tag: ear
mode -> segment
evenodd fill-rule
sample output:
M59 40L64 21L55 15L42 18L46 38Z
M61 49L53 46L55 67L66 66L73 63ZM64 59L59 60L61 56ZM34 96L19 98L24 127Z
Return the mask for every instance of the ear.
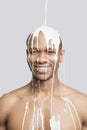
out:
M62 63L65 52L65 50L60 50L59 53L59 63Z
M29 52L27 48L26 50L27 62L28 64L28 56Z
M26 50L26 55L30 54L29 53L29 50L27 48Z

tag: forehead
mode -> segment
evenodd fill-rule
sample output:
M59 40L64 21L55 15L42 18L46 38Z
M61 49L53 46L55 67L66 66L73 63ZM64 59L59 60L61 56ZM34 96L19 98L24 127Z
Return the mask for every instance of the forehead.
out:
M29 47L32 47L37 45L37 47L41 45L44 46L42 45L48 46L46 47L52 46L56 48L58 48L60 43L60 37L58 33L53 29L49 27L45 26L42 26L38 28L33 32L32 33L30 36L28 42L29 40L28 44L29 42Z

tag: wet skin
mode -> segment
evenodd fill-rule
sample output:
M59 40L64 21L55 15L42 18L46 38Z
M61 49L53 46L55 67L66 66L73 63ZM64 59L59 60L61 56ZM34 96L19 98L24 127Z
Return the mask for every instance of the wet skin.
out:
M50 38L48 43L46 43L45 38L43 32L40 32L38 36L38 40L36 36L33 40L33 46L32 48L31 42L30 42L28 50L29 52L27 56L28 56L27 60L32 71L32 73L34 77L35 78L41 80L46 80L50 78L50 76L51 78L54 70L55 64L56 66L55 71L56 73L56 68L59 66L57 65L59 61L57 61L58 53L56 55L56 53L58 49L58 47L56 50L54 45L51 41L51 40ZM62 58L63 53L61 50L61 60ZM38 48L37 45L37 41L38 43Z
M41 90L41 92L37 93L36 92L33 96L31 93L31 85L27 85L20 89L14 91L2 97L0 104L2 106L0 109L0 116L1 114L0 123L0 130L22 130L22 126L25 106L28 101L29 103L29 109L24 125L24 130L31 130L30 127L31 129L32 120L34 112L34 100L32 100L36 97L37 98L35 108L36 106L35 120L34 122L35 130L37 130L37 109L38 111L41 106L43 117L44 115L44 130L50 130L50 123L49 125L50 117L50 98L49 94L43 92L45 91ZM65 102L61 98L59 94L63 91L63 87L61 83L60 85L62 89L56 89L55 93L54 91L53 102L53 113L56 118L58 113L60 116L61 130L74 130L74 126L67 106ZM85 119L87 118L86 113L85 102L87 101L86 96L80 93L75 90L71 89L66 86L66 92L62 94L66 95L72 102L73 102L79 113L79 115L82 127L82 130L86 130L87 129L86 124L86 120ZM76 115L73 109L71 108L75 122L76 128L76 130L80 130L79 123L77 119ZM39 113L38 120L38 130L42 130L41 119L41 117ZM58 95L57 92L57 91L59 91ZM66 110L64 113L64 109ZM83 109L83 113L81 112ZM81 101L80 99L81 97Z
M58 79L58 73L57 73L59 66L63 59L63 50L59 50L57 54L56 49L54 45L49 38L48 47L47 49L47 44L45 40L45 38L42 32L40 32L38 38L38 40L36 36L34 39L33 49L31 43L32 42L30 42L27 54L27 60L33 75L33 80L27 85L11 92L1 97L0 102L0 130L31 130L32 124L32 120L35 129L33 130L42 130L42 124L44 128L44 130L51 130L50 125L50 120L53 115L57 119L59 114L60 119L61 129L59 130L75 130L76 126L76 130L80 130L80 125L74 110L70 105L70 107L74 120L75 124L75 128L74 126L69 109L66 103L62 98L63 97L68 97L72 102L75 106L78 112L82 130L87 130L87 96L61 83ZM23 126L23 122L25 111L26 113L25 108L27 103L28 103L27 112L27 113ZM37 46L37 39L38 41L38 49ZM43 122L45 123L42 123L42 116L43 118ZM51 109L51 104L52 106L52 112ZM35 109L35 114L34 111L34 107ZM33 121L33 116L34 117L34 121ZM52 101L51 103L51 99L52 97ZM38 117L37 115L38 112Z

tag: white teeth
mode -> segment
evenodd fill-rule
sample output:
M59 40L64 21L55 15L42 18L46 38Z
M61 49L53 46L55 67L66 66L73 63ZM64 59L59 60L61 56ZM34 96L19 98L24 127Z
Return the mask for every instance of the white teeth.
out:
M38 69L47 69L47 67L41 67Z
M38 67L37 70L41 72L47 72L47 67Z

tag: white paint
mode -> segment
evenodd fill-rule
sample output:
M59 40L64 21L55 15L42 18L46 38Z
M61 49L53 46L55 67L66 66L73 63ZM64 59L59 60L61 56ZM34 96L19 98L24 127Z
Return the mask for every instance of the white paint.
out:
M64 107L64 111L66 114L67 111Z
M52 116L50 120L50 126L51 130L61 130L60 125L60 117L58 115L58 119L55 119L55 116Z
M44 130L44 118L41 107L40 108L40 112L41 122L42 130Z
M32 35L32 39L31 43L32 41L31 45L32 45L31 47L33 48L33 44L35 44L33 42L35 37L37 37L37 42L38 40L38 36L40 32L43 32L44 36L46 41L47 49L49 48L49 43L48 45L49 41L50 39L53 45L54 44L56 51L56 53L54 57L54 65L53 76L52 80L51 95L51 112L50 112L52 115L52 102L53 90L54 76L56 65L57 60L58 62L58 55L57 57L58 51L58 50L60 42L60 36L58 32L50 27L46 26L47 25L43 25L39 27L33 31L31 35ZM43 72L47 72L47 68L38 68L38 71ZM37 59L37 63L39 61L39 57L37 57L36 61ZM39 49L38 46L38 41L37 44L37 49ZM30 65L31 67L33 66L31 65ZM33 74L33 69L32 72Z
M48 48L48 43L51 38L53 44L54 42L55 48L58 48L60 43L60 38L59 37L60 37L59 33L55 30L52 28L45 25L43 25L34 30L31 35L34 35L32 36L32 48L33 48L33 40L34 40L35 36L38 38L38 35L40 31L43 32L46 42ZM37 45L37 48L38 48L38 45ZM29 42L28 42L29 43ZM38 44L38 43L37 44Z
M68 97L62 97L62 98L66 103L70 113L70 117L71 116L74 127L74 130L76 130L76 125L74 117L72 113L71 108L72 107L76 115L79 125L80 130L81 130L81 123L80 118L78 114L77 110L75 106Z
M34 126L35 116L36 108L35 104L36 102L36 98L34 98L34 107L33 116L32 123L31 130L34 130Z
M29 108L29 103L27 102L25 106L24 114L22 124L22 130L24 130L25 121L27 114L28 116Z
M51 91L50 98L50 115L51 119L50 120L50 124L51 130L60 130L60 118L59 116L57 120L56 118L53 114L53 95L54 81L54 77L56 65L57 60L58 62L58 57L57 53L58 55L58 50L60 42L60 37L58 33L53 29L49 27L48 27L45 25L44 25L40 27L35 30L32 34L32 41L31 41L32 43L31 44L33 49L33 43L34 45L33 41L36 36L38 40L38 36L40 32L43 32L45 40L46 40L46 45L48 50L49 44L48 45L50 39L53 45L54 44L56 51L56 53L54 57L54 67L52 81ZM75 120L73 114L71 110L71 108L70 104L72 105L75 111L75 113L78 119L79 123L80 125L80 123L77 112L76 111L76 110L72 104L68 99L63 97L62 100L63 98L66 103L68 108L68 110L70 115L73 123L74 129L75 130L76 130L76 125ZM44 118L43 118L44 116L42 112L41 107L40 109L38 108L40 113L41 123L42 129L44 130ZM39 70L37 71L43 72L47 72L47 68L45 67L41 68L43 67L37 68ZM33 118L32 123L33 121L32 126L32 130L34 130L34 120L35 116L34 118L35 114L35 103L34 106L34 111ZM68 111L64 108L63 107L63 112L67 113L66 112ZM39 57L36 58L37 62L39 61ZM37 49L39 49L38 46L38 41L37 44ZM39 85L39 90L40 88L40 83ZM37 123L38 125L38 121L37 119Z
M47 23L47 10L48 0L45 0L45 26Z
M37 130L38 130L39 126L39 108L37 111L37 120L36 118L37 124Z
M38 130L39 126L39 121L41 121L41 126L42 130L44 130L44 115L42 111L41 107L40 105L38 109L36 109L36 104L35 106L36 102L36 98L34 98L33 101L34 102L33 107L33 114L31 130L34 130L35 128L35 123L34 125L35 121L35 117L36 119L36 123L37 129ZM72 107L78 120L80 130L81 130L81 124L79 116L77 111L74 105L68 97L60 97L63 99L67 106L67 108L63 108L63 112L64 112L70 115L71 117L74 128L74 130L76 130L76 125L73 113L72 112L71 107ZM59 115L57 117L53 115L52 114L51 112L51 117L49 121L51 123L47 125L50 125L51 130L61 130L61 126L62 120L60 118L61 115L57 113ZM26 102L25 106L23 119L22 124L22 130L24 130L25 125L25 121L26 119L29 115L29 102ZM35 116L36 114L36 117Z

